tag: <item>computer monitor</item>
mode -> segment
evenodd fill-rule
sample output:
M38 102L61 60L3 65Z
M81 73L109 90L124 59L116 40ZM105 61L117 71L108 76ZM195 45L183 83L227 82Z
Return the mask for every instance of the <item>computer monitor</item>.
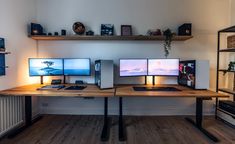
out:
M91 74L91 63L90 59L85 59L85 58L83 59L64 59L64 75L69 76L90 76Z
M120 59L120 75L121 77L134 76L146 76L147 74L147 59Z
M151 76L178 76L179 74L179 59L148 59L148 75Z
M29 61L29 75L32 76L56 76L63 75L63 59L51 58L30 58Z
M178 82L180 85L187 86L193 88L195 88L196 72L195 74L196 70L196 63L195 63L196 61L194 60L190 60L192 61L180 61L179 69L179 73Z
M0 54L0 76L5 75L5 67L6 69L5 64L5 54Z

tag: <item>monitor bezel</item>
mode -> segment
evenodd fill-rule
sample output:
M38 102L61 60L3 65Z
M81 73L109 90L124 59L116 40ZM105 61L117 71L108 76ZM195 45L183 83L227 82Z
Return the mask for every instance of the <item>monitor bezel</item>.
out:
M177 79L179 85L183 86L194 89L196 88L196 60L182 60L184 61L180 61L179 65L181 62L186 63L194 63L194 67L195 81L195 85L193 86L188 86L187 84L183 84L179 83L179 78L178 76L178 81Z
M43 76L63 76L64 75L64 71L63 66L64 68L64 62L62 58L28 58L28 63L29 71L29 75L30 77ZM31 75L30 70L30 60L34 60L32 59L48 59L57 60L61 60L62 62L62 74L56 75Z
M126 76L121 76L120 69L120 64L121 60L146 60L147 64L147 67L145 68L149 68L148 67L148 59L146 58L120 58L119 61L119 77L136 77L149 76L147 75L148 73L148 69L147 70L147 71L146 75L140 75Z
M173 60L177 59L179 62L180 64L180 58L148 58L147 63L148 61L147 66L147 73L148 75L146 76L152 76L165 77L178 77L179 76L179 72L178 71L178 75L149 75L149 60L159 60L164 59L168 60L175 59ZM179 67L178 65L178 69L179 71Z
M91 59L89 58L63 58L63 72L64 76L91 76ZM85 59L89 60L89 75L65 75L65 60L67 60L67 59L71 60L72 59L76 59L74 60L79 59Z

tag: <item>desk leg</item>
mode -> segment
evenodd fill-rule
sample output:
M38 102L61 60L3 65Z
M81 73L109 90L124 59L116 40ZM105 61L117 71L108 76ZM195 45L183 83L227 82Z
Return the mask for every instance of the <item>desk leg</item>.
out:
M108 141L109 140L110 128L110 120L108 116L108 99L106 96L104 99L104 124L101 136L101 141Z
M218 138L217 138L212 134L202 127L203 115L203 100L207 100L209 99L197 98L196 99L196 122L195 122L191 119L190 118L186 118L186 120L192 124L197 128L209 138L213 141L215 142L219 142Z
M119 141L126 141L127 140L126 129L123 119L123 108L122 99L124 98L120 97L119 98Z
M41 116L37 117L36 119L32 120L32 97L30 96L26 96L25 99L25 122L23 126L19 128L15 129L10 132L9 131L8 138L13 138L17 135L22 132L29 127L34 123L41 119L43 117Z

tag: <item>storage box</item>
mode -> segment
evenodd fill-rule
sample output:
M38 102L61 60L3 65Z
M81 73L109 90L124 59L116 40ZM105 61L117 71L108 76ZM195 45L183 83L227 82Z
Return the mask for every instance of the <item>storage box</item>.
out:
M235 48L235 35L230 35L232 36L228 36L227 39L227 47L230 48Z

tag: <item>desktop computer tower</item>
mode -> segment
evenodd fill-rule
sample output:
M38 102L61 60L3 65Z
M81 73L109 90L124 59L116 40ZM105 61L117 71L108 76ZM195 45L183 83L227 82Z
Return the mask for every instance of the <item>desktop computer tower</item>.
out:
M189 87L195 89L209 89L209 72L210 68L209 61L207 60L188 60L184 61L180 61L179 72L180 70L178 80L179 85L181 85Z
M95 63L95 83L100 89L104 89L113 88L114 78L114 67L113 60L96 60Z

